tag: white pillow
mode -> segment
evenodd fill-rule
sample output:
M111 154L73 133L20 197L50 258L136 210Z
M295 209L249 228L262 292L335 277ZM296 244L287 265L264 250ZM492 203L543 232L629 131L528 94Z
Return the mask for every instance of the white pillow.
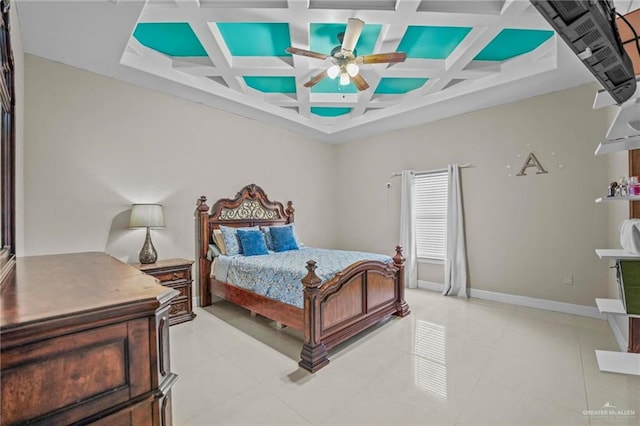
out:
M627 252L640 255L640 219L627 219L622 222L619 228L620 232L620 242L623 249Z

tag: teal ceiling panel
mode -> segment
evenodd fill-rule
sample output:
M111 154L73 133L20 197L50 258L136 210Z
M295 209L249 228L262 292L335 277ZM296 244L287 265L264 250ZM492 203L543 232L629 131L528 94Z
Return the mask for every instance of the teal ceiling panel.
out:
M295 77L265 76L248 76L243 78L248 86L265 93L296 93L295 81Z
M472 29L471 27L455 27L433 26L409 26L402 39L398 47L397 51L402 52L406 52L408 58L432 59L446 59L462 41Z
M252 23L228 23L218 22L216 24L231 54L235 56L291 56L284 50L291 45L289 30L289 25L286 23L262 23L258 22Z
M494 61L503 61L533 51L539 46L551 37L554 33L553 31L545 30L511 29L503 29L473 60Z
M310 40L310 50L329 55L334 47L341 44L338 39L338 34L346 30L346 23L341 24L329 23L311 23L309 36ZM383 25L377 24L365 24L362 32L355 49L358 55L363 55L372 54Z
M350 113L352 108L348 107L311 107L310 109L311 113L324 117L335 117L343 115Z
M382 78L375 91L375 94L403 94L422 87L428 79L426 78Z
M188 23L138 23L133 34L133 35L142 45L174 57L207 56L206 52Z
M339 78L332 79L328 78L325 78L317 84L311 88L311 93L357 93L358 91L356 87L351 83L343 86L339 84Z

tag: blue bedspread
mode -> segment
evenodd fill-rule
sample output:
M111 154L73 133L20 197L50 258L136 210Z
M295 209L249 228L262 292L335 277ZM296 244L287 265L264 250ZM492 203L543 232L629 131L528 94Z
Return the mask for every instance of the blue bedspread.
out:
M387 263L392 261L391 257L384 255L361 252L333 250L304 247L298 250L255 256L218 256L214 273L216 279L226 282L276 300L298 307L303 309L303 286L300 280L307 274L306 265L307 260L314 260L317 264L316 274L323 282L332 278L339 272L354 263L363 260L374 260Z

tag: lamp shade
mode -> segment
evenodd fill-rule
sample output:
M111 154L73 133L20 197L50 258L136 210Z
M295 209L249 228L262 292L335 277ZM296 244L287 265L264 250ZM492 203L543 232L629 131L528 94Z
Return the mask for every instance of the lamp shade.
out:
M133 204L130 217L129 228L144 227L148 227L161 228L165 227L164 216L162 205L156 204Z

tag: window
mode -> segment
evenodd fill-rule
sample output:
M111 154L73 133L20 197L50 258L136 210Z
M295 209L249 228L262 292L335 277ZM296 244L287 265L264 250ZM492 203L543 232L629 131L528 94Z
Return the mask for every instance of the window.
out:
M417 257L423 259L444 260L446 252L446 230L447 208L448 171L444 170L415 176L414 200L416 219L416 235Z

